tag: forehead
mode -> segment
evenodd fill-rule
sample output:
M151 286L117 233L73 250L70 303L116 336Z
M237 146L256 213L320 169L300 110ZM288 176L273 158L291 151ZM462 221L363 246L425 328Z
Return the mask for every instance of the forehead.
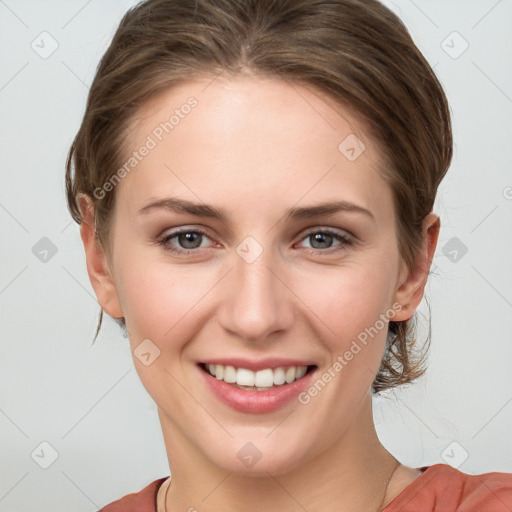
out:
M378 172L380 157L376 147L357 118L323 93L287 81L270 78L240 77L235 78L209 77L182 83L158 94L142 107L133 122L127 138L126 159L146 146L145 156L140 157L116 191L136 207L143 207L145 202L169 195L197 200L237 206L259 205L262 212L268 212L264 205L282 204L284 209L305 199L350 199L364 207L390 212L391 191Z

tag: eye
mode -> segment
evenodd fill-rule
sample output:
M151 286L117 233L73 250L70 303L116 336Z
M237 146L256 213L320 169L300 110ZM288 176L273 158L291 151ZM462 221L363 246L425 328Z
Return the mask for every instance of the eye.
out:
M206 231L196 228L195 229L184 227L171 232L159 238L157 241L165 250L178 255L190 255L200 252L200 249L208 248L208 243L204 240L211 240ZM335 252L346 250L347 246L355 245L355 241L348 234L330 229L315 228L309 231L302 240L302 243L309 242L309 246L301 246L315 255Z
M203 242L205 238L209 238L204 230L199 229L181 228L163 236L158 241L159 244L164 247L164 249L170 252L178 254L188 254L198 250L204 248Z
M345 250L347 246L354 245L354 240L347 234L329 229L322 229L316 228L313 230L309 231L303 241L309 241L311 252L315 254Z

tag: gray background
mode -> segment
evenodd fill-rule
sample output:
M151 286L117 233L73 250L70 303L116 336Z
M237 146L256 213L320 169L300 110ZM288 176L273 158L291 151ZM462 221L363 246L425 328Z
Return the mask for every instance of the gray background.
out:
M96 344L91 346L99 309L88 279L77 225L71 222L64 201L64 166L66 154L83 114L88 89L97 64L125 10L135 2L127 0L65 0L58 1L0 0L0 141L0 219L2 252L0 271L0 465L0 511L92 511L128 493L138 491L154 479L168 475L168 464L155 406L136 376L127 341L108 317ZM432 346L428 374L410 388L393 392L375 400L375 418L382 443L404 463L418 467L444 461L468 473L512 470L512 369L512 169L512 0L401 0L384 2L400 15L444 86L452 107L455 148L453 164L441 187L435 209L442 219L441 235L426 293L432 308ZM422 314L429 313L423 301Z

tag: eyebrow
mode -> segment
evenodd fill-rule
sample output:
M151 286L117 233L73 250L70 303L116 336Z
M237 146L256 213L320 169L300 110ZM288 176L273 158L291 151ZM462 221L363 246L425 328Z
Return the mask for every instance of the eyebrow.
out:
M227 216L223 211L212 206L205 204L195 203L187 200L170 197L154 201L145 206L138 211L138 215L143 215L152 210L162 208L168 210L204 217L216 219L223 222L227 222ZM341 200L336 201L334 200L323 203L304 207L294 207L289 209L285 214L285 218L296 220L325 216L340 212L349 212L363 214L375 221L375 217L371 211L363 207L353 203Z

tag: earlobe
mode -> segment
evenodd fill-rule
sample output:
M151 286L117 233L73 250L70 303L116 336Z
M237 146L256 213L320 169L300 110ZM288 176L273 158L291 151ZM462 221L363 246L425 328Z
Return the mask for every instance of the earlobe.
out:
M84 247L86 258L86 265L90 281L102 310L109 315L115 318L124 317L120 304L115 283L110 270L106 252L97 238L95 229L94 206L90 197L84 194L80 194L77 198L78 205L80 209L82 220L80 227L80 234Z
M423 240L422 246L416 257L414 268L405 272L406 275L399 286L395 294L394 301L402 305L402 310L395 315L394 321L403 321L408 320L412 316L419 305L422 299L429 272L437 244L440 227L440 220L438 216L432 212L424 218L422 234Z

